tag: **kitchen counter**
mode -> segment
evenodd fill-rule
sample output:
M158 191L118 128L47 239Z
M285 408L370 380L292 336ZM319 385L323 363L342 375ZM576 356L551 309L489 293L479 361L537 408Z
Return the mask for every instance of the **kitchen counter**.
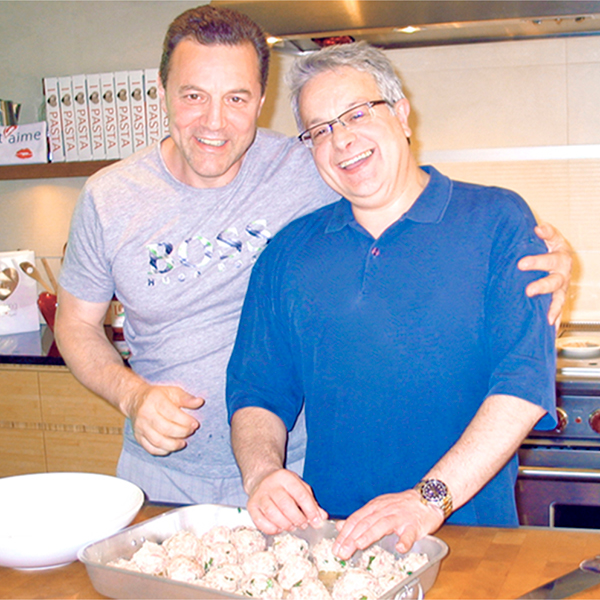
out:
M516 598L533 588L574 569L583 560L600 553L600 532L593 530L578 530L535 528L506 529L450 526L446 525L436 535L449 545L451 551L442 562L441 569L435 584L426 596L427 600L440 599L475 599ZM76 562L64 567L38 571L21 571L0 567L0 598L104 598L93 588L83 564ZM172 508L145 504L134 522L139 522ZM600 585L572 597L580 599L600 598Z
M9 335L4 335L0 336L0 364L19 364L42 365L63 365L65 364L54 342L53 332L45 325L41 325L38 331Z

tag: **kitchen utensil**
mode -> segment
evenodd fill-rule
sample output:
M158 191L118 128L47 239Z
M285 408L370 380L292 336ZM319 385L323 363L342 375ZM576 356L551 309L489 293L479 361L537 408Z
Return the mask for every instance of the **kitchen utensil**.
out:
M578 568L535 589L520 597L520 599L560 599L567 598L579 592L600 584L600 554L593 559L585 560L580 564Z
M45 258L41 258L41 261L44 267L47 276L53 289L53 293L56 294L58 288L58 284L50 267L48 260Z
M239 594L228 593L192 584L125 570L106 564L119 558L130 558L146 540L160 543L179 531L185 530L201 535L214 526L223 525L231 527L242 526L253 526L248 511L239 508L207 504L200 504L175 509L139 524L134 525L106 539L91 544L78 553L79 560L84 563L95 589L105 596L116 598L183 598L206 599L240 598ZM439 571L441 561L449 551L445 542L433 536L427 536L415 543L412 552L424 552L428 557L428 563L417 570L398 585L384 594L382 598L423 598L423 594L432 587ZM327 522L321 527L295 531L294 535L301 537L313 545L325 537L334 537L338 534L334 522ZM398 537L390 534L377 543L387 550L394 553Z
M86 545L114 534L130 523L141 507L145 497L142 490L128 481L105 475L91 473L59 472L53 473L40 473L0 478L0 566L22 569L36 569L54 567L70 563L76 559L78 551Z
M18 124L19 117L22 104L7 100L0 100L0 126L13 126Z
M52 294L53 290L49 287L38 271L35 266L28 262L21 262L19 265L22 271L41 285L48 293Z

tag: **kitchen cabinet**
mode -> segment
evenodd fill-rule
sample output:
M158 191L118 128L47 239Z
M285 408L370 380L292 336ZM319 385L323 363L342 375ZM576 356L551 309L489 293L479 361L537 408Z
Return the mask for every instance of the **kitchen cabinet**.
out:
M124 418L119 411L81 385L66 367L58 366L0 364L0 388L3 392L0 399L0 477L36 472L73 471L93 472L114 475L121 447Z
M86 177L91 175L100 169L116 162L113 160L100 160L98 161L65 162L38 164L8 165L0 166L0 180L38 179L80 177Z

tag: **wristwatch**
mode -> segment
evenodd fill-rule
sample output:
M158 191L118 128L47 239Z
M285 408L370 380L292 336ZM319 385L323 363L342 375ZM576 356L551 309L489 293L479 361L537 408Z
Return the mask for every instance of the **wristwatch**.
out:
M441 509L444 515L444 519L447 519L451 514L453 510L453 506L452 497L448 488L445 483L437 479L426 479L421 481L415 486L415 490L419 492L422 502L427 505L434 505Z

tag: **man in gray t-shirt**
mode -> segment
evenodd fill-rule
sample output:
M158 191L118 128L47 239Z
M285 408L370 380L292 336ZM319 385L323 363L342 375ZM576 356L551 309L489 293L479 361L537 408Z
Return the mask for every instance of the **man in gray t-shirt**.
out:
M169 117L170 137L98 173L87 182L74 214L60 285L56 332L60 351L79 381L120 409L128 417L118 475L136 482L155 501L244 504L246 499L230 445L224 398L225 374L250 271L263 246L289 221L338 198L319 177L309 153L295 140L255 127L265 94L269 50L259 26L237 12L204 6L185 12L172 23L166 36L161 67L161 97ZM559 313L570 268L565 241L549 225L542 234L558 252L530 258L528 268L557 272L552 277L538 281L536 293L558 292L552 318ZM129 370L104 334L103 321L114 293L125 307L125 336L132 352ZM292 468L301 469L304 449L303 423L300 419L288 442L287 455Z

